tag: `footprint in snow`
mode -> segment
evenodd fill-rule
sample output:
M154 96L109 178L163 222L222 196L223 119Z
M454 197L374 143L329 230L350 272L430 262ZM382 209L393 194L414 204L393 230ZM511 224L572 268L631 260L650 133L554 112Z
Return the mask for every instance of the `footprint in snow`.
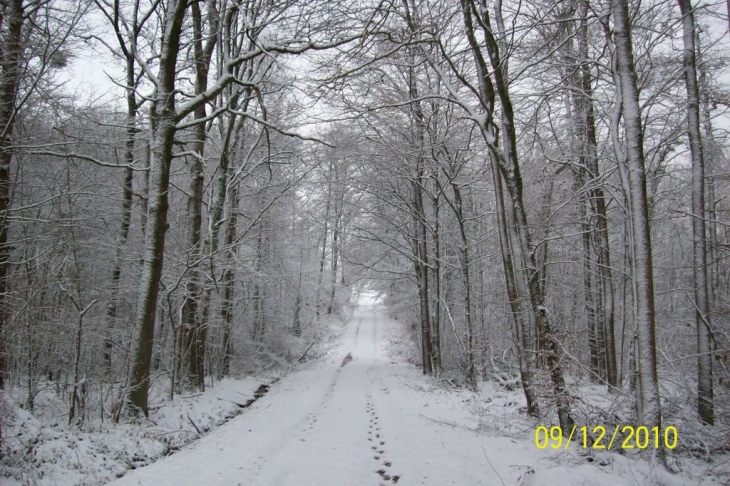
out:
M387 469L392 466L392 462L383 456L386 452L384 448L378 448L377 445L370 448L377 453L372 457L377 461L382 461L382 467L375 472L385 481L392 481L392 483L398 483L401 475L390 474ZM370 401L371 398L368 395L368 403L365 409L375 418L370 420L367 440L372 442L373 428L375 425L375 431L379 433L374 434L378 441L381 447L385 445L385 441L381 437L379 424L378 422L379 418L375 412L375 408ZM383 483L378 484L383 485Z

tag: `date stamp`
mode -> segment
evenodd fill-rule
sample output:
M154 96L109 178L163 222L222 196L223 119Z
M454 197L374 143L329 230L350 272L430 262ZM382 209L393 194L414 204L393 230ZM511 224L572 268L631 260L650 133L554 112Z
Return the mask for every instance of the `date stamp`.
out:
M592 427L574 425L568 437L564 437L562 429L558 426L547 427L539 425L535 430L535 444L538 449L567 449L574 440L582 445L583 449L610 450L620 449L624 450L635 449L640 450L665 448L671 450L677 447L678 441L678 432L675 426L668 426L664 428L626 425L622 426L614 426L612 430L600 425Z

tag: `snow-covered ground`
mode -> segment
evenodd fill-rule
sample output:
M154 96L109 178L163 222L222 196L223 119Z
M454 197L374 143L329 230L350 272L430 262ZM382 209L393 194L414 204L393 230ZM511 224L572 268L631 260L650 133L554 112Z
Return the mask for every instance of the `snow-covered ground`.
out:
M644 459L613 454L594 454L589 458L575 443L566 451L539 450L534 443L534 428L538 425L519 411L525 402L519 391L508 391L496 385L487 385L478 393L444 388L398 357L393 343L404 342L404 332L400 324L371 307L361 307L349 322L339 345L326 358L308 363L302 369L283 378L269 392L244 413L175 454L146 467L136 469L112 484L119 485L253 485L257 486L358 485L398 484L403 485L663 485L722 484L720 477L706 474L711 468L687 461L682 474L672 475Z
M129 469L146 465L197 439L199 430L202 434L220 425L239 413L241 409L238 405L253 397L260 380L252 377L238 380L225 379L205 393L177 396L171 401L161 395L153 395L149 421L135 424L111 424L88 418L82 429L67 426L67 411L63 402L57 400L51 391L39 394L36 408L45 412L41 420L12 403L5 403L4 456L0 462L0 485L56 485L71 486L104 484L127 473Z

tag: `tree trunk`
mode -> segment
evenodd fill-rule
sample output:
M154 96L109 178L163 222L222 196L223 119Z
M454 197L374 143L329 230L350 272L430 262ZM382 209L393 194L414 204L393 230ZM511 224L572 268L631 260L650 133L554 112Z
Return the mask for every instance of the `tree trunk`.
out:
M335 302L337 283L337 274L340 255L340 244L341 216L343 199L340 177L340 170L343 168L335 166L334 181L335 186L334 195L334 219L332 225L331 259L330 278L330 296L327 311L328 315L332 314Z
M428 268L428 252L426 238L425 216L420 182L422 181L422 171L419 167L418 171L419 175L412 181L413 195L414 224L415 236L414 240L415 254L415 270L419 296L421 328L422 368L424 374L434 374L431 345L431 323L429 307Z
M423 185L425 181L425 171L423 158L425 123L420 101L413 101L411 106L414 138L417 154L415 158L415 177L412 181L414 218L416 239L415 244L416 252L416 276L418 280L421 323L422 366L423 374L433 374L439 371L434 369L431 332L431 324L428 269L429 264L425 207L423 201ZM417 82L413 72L413 68L409 67L408 71L409 89L409 96L411 100L419 100Z
M331 180L333 168L333 162L330 160L329 169L327 175L327 197L325 209L322 249L320 260L318 282L316 291L315 306L315 314L318 319L320 315L321 305L320 299L321 295L322 283L326 258L326 251L329 227L329 222L332 194L332 182Z
M705 216L705 165L700 123L700 104L697 78L695 40L695 24L691 0L678 0L682 16L684 51L684 73L687 95L687 108L688 134L692 163L692 205L693 269L695 305L695 323L697 331L698 377L698 414L701 421L711 426L714 422L712 352L710 310L707 280L707 258Z
M467 379L471 388L476 391L478 383L478 377L475 359L475 332L472 311L472 303L470 277L470 267L471 263L469 253L469 242L465 227L466 223L463 210L463 203L460 189L457 183L452 180L451 185L454 193L456 216L460 231L461 241L461 247L460 249L463 279L465 290L464 299L465 313L465 317L467 329Z
M236 156L240 141L233 142L234 149L231 151L233 137L239 135L243 136L243 126L244 118L230 113L222 136L223 142L220 152L218 168L219 172L218 183L218 193L210 217L211 234L208 247L209 253L209 278L216 279L215 272L214 258L219 248L219 235L220 229L224 222L223 215L225 203L229 201L228 219L224 239L224 246L228 266L223 272L222 279L224 291L224 296L221 303L220 312L223 327L221 369L217 371L219 379L229 374L229 361L231 323L233 308L232 300L234 287L233 277L235 273L232 267L236 252L234 242L237 218L238 202L238 185L234 182L234 187L229 190L228 186L233 172L229 162ZM201 307L201 322L208 323L213 286L207 286L204 290ZM243 90L232 93L229 103L233 110L238 110L238 99L243 91L245 99L240 110L246 112L250 101L250 91Z
M176 129L177 116L174 97L177 59L179 51L182 26L188 3L187 0L171 0L165 18L162 44L160 52L158 80L155 96L154 147L150 170L150 181L144 264L140 286L137 311L139 318L139 328L136 347L129 378L128 404L132 413L148 414L148 395L150 380L150 369L153 346L156 309L163 264L165 238L168 225L167 219L170 170Z
M634 278L636 327L637 331L636 356L638 375L637 387L640 391L638 407L638 424L650 427L661 427L661 408L657 374L655 331L655 318L651 240L649 222L649 210L647 196L645 163L643 147L643 132L630 28L628 0L612 0L611 5L613 11L615 54L618 73L618 86L624 119L625 150L627 162L627 175L632 243Z
M252 340L256 343L262 342L266 331L265 296L266 298L266 284L262 274L264 263L265 253L268 249L268 239L265 235L266 229L265 219L259 220L259 232L257 237L256 256L253 301L254 325L252 332Z
M595 248L598 254L599 299L600 311L598 315L604 339L605 361L605 374L609 387L617 387L619 383L617 373L615 334L615 315L614 290L610 256L607 212L604 192L600 180L600 173L598 163L597 137L593 99L593 85L589 60L591 58L588 47L588 0L581 0L579 8L580 22L578 32L581 86L579 93L579 123L583 124L582 156L592 185L589 194L595 219Z
M185 353L185 373L181 378L182 384L204 391L205 363L205 351L207 336L207 322L202 322L200 309L202 295L200 270L202 250L201 230L204 181L204 171L206 131L206 125L203 121L206 116L206 105L202 103L195 108L194 118L200 122L193 128L194 138L192 146L193 155L190 160L190 184L188 200L188 260L190 264L189 273L185 289L185 297L182 313L182 333L183 345L180 351ZM209 35L205 47L202 40L204 33L199 1L191 5L195 75L195 92L197 96L207 91L209 66L217 35ZM216 22L217 16L214 8L209 8L209 19L212 33L216 31Z
M596 382L601 380L601 369L599 361L596 311L594 303L594 292L592 283L593 277L593 267L591 241L591 230L590 226L591 212L589 208L589 202L585 196L581 197L582 226L583 262L583 284L585 309L588 326L589 338L589 346L591 381ZM581 180L582 183L586 181Z
M234 309L233 299L235 280L235 264L237 247L234 242L237 224L238 198L238 183L231 188L230 195L229 213L225 236L225 245L227 257L227 267L224 272L223 279L223 295L221 305L221 313L223 328L223 358L221 368L221 377L230 376L232 317Z
M10 246L8 241L9 221L9 212L11 201L11 185L10 167L12 159L12 135L16 117L15 108L18 85L22 70L21 66L23 54L22 35L25 12L22 0L9 0L7 7L5 21L7 25L5 38L2 39L2 51L0 58L2 69L0 73L0 261L0 390L4 387L5 380L8 373L6 358L6 328L12 319L7 296L11 290L8 282L10 266Z
M433 215L434 221L432 238L433 246L432 270L433 302L433 315L431 321L431 350L434 366L435 374L439 374L442 366L441 361L441 286L442 282L441 267L441 249L440 232L439 211L440 197L436 190L436 194L433 198ZM438 186L438 180L434 181ZM434 177L438 177L437 173Z

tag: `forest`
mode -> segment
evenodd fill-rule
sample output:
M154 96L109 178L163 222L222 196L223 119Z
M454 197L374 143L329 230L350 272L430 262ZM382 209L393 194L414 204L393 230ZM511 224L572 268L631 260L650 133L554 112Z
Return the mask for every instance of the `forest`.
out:
M326 343L364 295L374 295L390 316L408 328L411 363L444 386L475 391L486 382L521 391L525 415L539 424L558 425L566 437L575 426L677 426L680 446L660 459L671 471L673 454L709 459L728 451L730 380L730 175L728 63L730 1L591 0L1 0L0 5L0 464L17 473L31 451L12 416L22 413L74 431L144 422L161 402L205 392L227 379L277 373L323 355ZM79 97L67 88L68 74L79 57L91 53L109 89L95 97Z

